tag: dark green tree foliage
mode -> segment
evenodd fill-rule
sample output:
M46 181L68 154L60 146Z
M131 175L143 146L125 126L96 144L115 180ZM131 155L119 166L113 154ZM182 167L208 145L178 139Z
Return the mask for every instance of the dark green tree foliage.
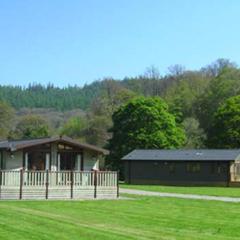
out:
M105 146L110 136L109 132L107 130L111 127L112 123L110 118L107 116L101 115L97 115L95 116L89 117L88 121L88 125L85 131L86 142L87 142L94 145L101 146L101 147Z
M163 98L165 99L169 106L170 111L177 117L177 122L182 122L186 118L191 117L195 117L196 108L196 104L200 96L205 93L205 92L208 87L210 79L206 77L203 77L201 73L197 72L191 72L189 71L176 76L176 81L166 90Z
M16 109L19 109L24 107L31 108L53 108L59 110L70 110L76 108L86 109L90 104L93 98L97 96L100 93L101 87L100 88L101 83L96 82L88 86L87 85L82 88L75 86L71 86L64 88L59 88L52 85L45 86L38 84L30 84L27 88L10 86L0 86L0 101L4 100Z
M203 148L205 147L204 144L206 139L206 135L203 130L203 129L200 128L198 120L194 118L190 117L185 119L184 120L182 124L184 128L186 135L186 141L184 145L184 148L189 149Z
M85 140L85 132L87 125L87 123L86 118L82 117L72 117L66 122L60 131L61 136L62 135L66 135L73 138L78 139Z
M124 88L117 82L111 79L109 79L104 81L104 87L101 92L101 95L93 100L93 101L87 115L88 126L85 132L86 137L86 141L91 144L94 144L100 146L105 146L108 140L111 136L111 133L108 132L108 129L112 127L112 116L113 112L117 110L120 106L136 96L132 91Z
M94 145L102 146L106 145L107 141L111 135L107 130L112 126L112 119L111 121L112 114L119 106L135 96L136 96L133 92L129 90L124 88L117 82L111 79L105 79L103 84L103 88L99 96L92 100L92 103L86 113L88 113L83 117L74 117L69 119L60 130L60 134L69 136Z
M14 116L14 109L6 103L4 102L0 102L0 139L4 139L7 138L8 134L11 129L11 126L13 122Z
M96 115L106 115L111 118L112 115L115 110L124 103L125 103L132 98L136 96L134 92L123 87L122 87L120 83L111 79L106 79L102 84L103 88L101 90L100 95L93 99L90 109L91 112Z
M240 96L237 96L230 98L223 103L218 109L214 116L211 128L209 132L208 139L208 146L212 148L240 148Z
M26 116L21 118L21 119L17 124L15 130L12 134L11 137L14 138L27 139L36 138L45 137L49 136L49 128L47 123L44 119L37 115L28 115Z
M190 139L186 144L186 148L193 140L190 133L195 129L190 129L197 126L185 119L193 118L200 123L199 129L203 130L208 137L211 129L214 114L220 105L228 98L240 94L240 70L235 64L226 59L220 59L198 71L187 71L180 65L170 66L168 74L162 77L154 66L147 69L145 73L140 76L118 80L109 78L94 82L83 87L74 86L70 86L63 88L56 87L51 84L45 86L38 84L30 84L27 88L8 86L0 86L0 101L3 101L17 110L17 116L13 117L13 122L6 120L0 121L1 129L1 138L6 137L10 129L14 128L19 119L23 114L21 113L31 114L33 109L43 109L45 114L39 111L33 114L40 114L54 129L54 133L59 133L64 124L69 118L79 116L77 112L81 111L86 118L87 125L83 132L75 134L70 128L76 129L76 124L70 123L71 127L65 126L69 134L75 137L93 144L97 144L101 146L105 145L111 134L107 131L112 125L111 115L123 104L135 96L155 96L163 98L168 104L170 113L174 114L177 124L188 124L184 127L189 129L188 136ZM5 119L4 114L0 118ZM51 113L57 112L56 116Z
M211 126L214 114L218 108L224 101L230 97L240 94L240 70L236 68L225 67L220 71L219 75L211 80L209 85L205 92L199 97L196 103L196 113L200 123L200 126L207 132L209 131L209 127Z
M112 134L112 137L109 142L108 149L110 150L110 154L107 158L108 165L113 169L120 169L121 167L120 158L134 149L162 149L177 148L182 146L185 140L185 136L183 130L179 127L176 124L174 116L168 112L168 106L161 98L148 98L140 97L132 100L118 109L113 115L113 126L111 130Z

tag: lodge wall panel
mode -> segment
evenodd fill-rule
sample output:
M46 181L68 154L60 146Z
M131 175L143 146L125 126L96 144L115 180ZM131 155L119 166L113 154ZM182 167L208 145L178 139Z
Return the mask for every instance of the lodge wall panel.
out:
M37 187L27 186L23 186L22 191L22 199L45 199L46 193L46 188L44 187Z
M229 162L225 162L223 161L219 162L221 168L221 172L212 171L214 164L218 163L218 161L182 161L155 161L143 160L139 161L136 160L132 161L125 161L125 179L127 183L138 184L155 184L178 185L219 185L224 186L228 185L229 181ZM198 163L200 166L200 170L196 172L191 172L187 171L187 163ZM174 163L174 169L171 173L169 166Z
M54 187L49 187L48 190L48 199L70 199L70 187L68 186L56 186Z
M4 200L5 199L14 200L19 199L19 195L20 191L19 192L19 187L8 187L2 186L1 189L0 197Z
M22 168L22 163L23 165L22 159L22 155L23 155L22 151L18 151L13 153L7 151L3 151L3 155L4 167L5 169L14 170L20 170L18 169Z

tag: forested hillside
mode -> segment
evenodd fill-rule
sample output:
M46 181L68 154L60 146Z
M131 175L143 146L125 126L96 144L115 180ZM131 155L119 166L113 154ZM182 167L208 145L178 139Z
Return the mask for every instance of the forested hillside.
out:
M25 122L34 126L41 126L44 134L66 134L84 141L104 147L111 136L112 119L112 115L120 106L136 96L151 97L161 97L168 105L169 112L175 116L177 124L184 129L187 137L184 147L188 148L197 147L206 147L214 126L215 116L219 107L224 104L227 99L240 94L240 69L232 62L225 59L219 59L213 63L202 68L200 70L190 71L179 65L172 66L166 75L162 76L155 67L148 68L144 74L132 78L116 79L105 79L97 81L83 87L73 86L62 88L56 87L51 84L44 86L37 84L31 84L26 88L14 86L0 86L1 113L0 118L1 138L11 137L9 138L31 137L30 129L17 129L17 127L24 126ZM211 147L215 146L211 140ZM38 122L36 118L42 119ZM47 128L42 128L43 124ZM41 135L38 131L37 135Z
M91 99L98 95L101 89L100 84L97 82L82 88L75 86L74 87L70 86L65 88L61 88L55 87L51 84L44 86L40 84L29 84L29 86L25 88L18 86L0 86L0 100L8 102L11 105L16 109L24 108L53 108L59 110L70 110L76 108L86 109L86 107L90 105Z

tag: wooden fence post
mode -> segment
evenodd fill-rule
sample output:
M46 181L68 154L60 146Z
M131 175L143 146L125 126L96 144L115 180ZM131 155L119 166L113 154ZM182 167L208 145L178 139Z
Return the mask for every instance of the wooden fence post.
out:
M117 171L117 180L116 178L117 184L117 198L119 198L119 171Z
M97 198L97 172L98 171L94 170L94 198Z
M49 170L46 170L46 184L45 182L46 186L46 197L45 195L46 199L48 199L49 185Z
M19 199L21 200L22 199L22 195L23 181L23 169L21 169L20 172L20 186Z
M73 188L74 180L73 175L73 171L72 169L70 174L72 175L70 175L71 181L71 199L73 199Z

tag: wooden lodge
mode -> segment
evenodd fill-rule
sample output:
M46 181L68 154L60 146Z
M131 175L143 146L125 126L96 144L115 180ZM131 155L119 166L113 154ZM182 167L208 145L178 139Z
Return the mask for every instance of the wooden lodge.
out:
M125 168L125 182L131 184L155 184L170 185L197 186L240 186L240 149L207 149L177 150L142 150L134 150L122 158Z
M0 199L70 199L93 198L114 198L118 197L118 176L117 172L104 171L104 157L109 151L88 144L84 144L67 137L53 137L51 138L46 138L26 140L6 141L0 142Z

